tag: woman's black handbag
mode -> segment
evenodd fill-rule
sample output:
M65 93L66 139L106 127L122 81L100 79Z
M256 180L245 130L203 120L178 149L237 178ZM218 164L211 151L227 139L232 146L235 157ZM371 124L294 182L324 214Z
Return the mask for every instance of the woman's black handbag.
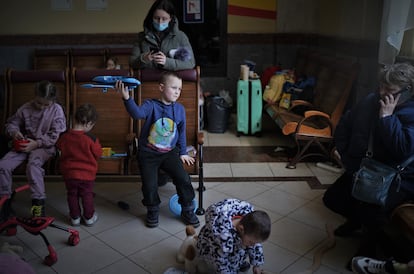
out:
M385 205L390 187L392 183L397 184L397 191L398 191L401 179L400 173L402 170L401 166L394 168L368 157L362 158L362 161L359 170L354 174L353 183L352 196L357 199L364 202L383 206Z
M409 158L396 167L392 167L372 159L372 135L371 133L369 144L369 149L367 153L367 157L363 158L360 165L360 169L354 174L353 183L352 196L357 199L364 202L381 206L385 206L390 188L392 184L396 184L396 191L399 191L401 180L401 173L405 168L408 165L414 160L414 155Z

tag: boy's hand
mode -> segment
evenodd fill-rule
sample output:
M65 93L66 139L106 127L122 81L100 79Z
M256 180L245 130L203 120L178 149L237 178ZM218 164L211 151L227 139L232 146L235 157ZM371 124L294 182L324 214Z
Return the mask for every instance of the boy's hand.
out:
M263 270L258 266L254 266L253 269L253 273L256 274L261 274L265 273L264 270Z
M19 131L15 132L14 132L11 137L15 140L20 140L24 139L24 135Z
M195 161L196 160L192 157L188 155L181 155L180 158L182 162L188 165L193 165Z
M128 100L130 97L129 90L127 86L125 86L125 85L122 81L118 80L117 82L116 80L115 89L116 91L121 93L124 100Z

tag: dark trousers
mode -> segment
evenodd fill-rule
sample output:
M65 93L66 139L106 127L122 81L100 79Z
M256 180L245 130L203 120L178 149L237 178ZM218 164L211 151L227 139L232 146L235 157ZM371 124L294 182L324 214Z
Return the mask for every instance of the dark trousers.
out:
M179 197L178 201L184 210L191 210L192 202L195 196L195 192L191 183L191 178L185 170L179 156L178 149L171 150L173 151L160 154L144 151L139 151L138 156L138 160L141 173L143 198L142 202L144 206L151 207L157 207L161 202L158 192L158 181L159 169L161 169L171 177L176 188L177 193Z
M385 207L368 204L355 199L352 195L352 189L353 185L352 178L352 174L344 173L328 188L323 197L323 201L326 207L350 220L361 224L367 227L375 228L379 228L388 223L392 212L398 205L410 200L409 194L402 188L397 192L395 186L392 186Z
M82 211L80 205L80 200L81 200L83 211L83 217L87 219L91 219L95 211L94 204L94 195L93 191L94 181L89 181L70 179L72 180L66 180L65 182L67 193L67 200L71 218L75 219L76 218L81 217Z

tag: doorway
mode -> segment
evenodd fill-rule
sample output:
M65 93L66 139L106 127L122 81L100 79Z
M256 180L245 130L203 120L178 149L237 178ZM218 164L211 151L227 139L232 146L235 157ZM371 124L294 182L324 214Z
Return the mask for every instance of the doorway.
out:
M179 19L179 23L180 29L186 33L189 39L193 49L197 65L201 67L201 76L218 77L225 77L227 70L227 0L181 0L176 2L177 15ZM188 15L188 6L189 2L195 2L199 7L200 13L193 17Z

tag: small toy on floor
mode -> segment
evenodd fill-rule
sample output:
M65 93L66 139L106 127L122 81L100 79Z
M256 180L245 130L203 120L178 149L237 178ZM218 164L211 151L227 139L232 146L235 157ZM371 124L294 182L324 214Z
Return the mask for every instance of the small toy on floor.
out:
M118 201L118 203L117 203L120 208L124 210L129 210L130 207L129 204L123 201Z

